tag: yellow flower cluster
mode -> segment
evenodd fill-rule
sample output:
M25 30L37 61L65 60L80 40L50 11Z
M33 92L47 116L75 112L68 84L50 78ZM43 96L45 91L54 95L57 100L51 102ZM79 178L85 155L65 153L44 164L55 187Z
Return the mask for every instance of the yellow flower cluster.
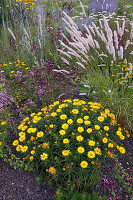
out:
M6 121L2 121L4 122L1 122L1 124L3 127L6 123Z
M2 73L9 73L7 74L11 77L9 78L16 77L14 75L15 73L19 73L20 72L19 69L21 67L25 70L31 69L29 67L28 68L24 62L20 62L20 60L18 60L16 61L15 62L13 61L8 63L2 64L0 64L0 66L2 69L2 71L0 71Z
M56 169L54 167L50 167L48 171L48 172L52 174L56 174Z
M120 86L124 86L125 85L130 86L132 82L133 78L133 70L130 69L133 67L131 63L125 63L125 61L121 63L120 63L117 65L113 64L115 65L111 65L112 69L111 67L112 71L112 78L114 83L116 84L120 84Z
M63 150L62 153L63 156L67 156L71 153L70 150Z
M111 113L109 109L103 110L101 104L91 102L87 103L84 101L77 99L72 100L66 99L61 104L57 101L50 105L46 107L41 109L41 112L35 113L31 113L30 117L25 118L17 128L22 131L19 132L19 139L13 141L13 146L15 146L17 151L23 152L27 154L26 159L28 159L34 163L36 158L37 152L41 152L39 155L39 159L46 162L50 163L51 155L53 150L55 159L63 160L64 163L65 160L70 161L70 159L79 159L79 166L83 168L87 168L90 163L95 164L93 165L98 166L98 162L101 158L101 156L107 156L114 157L114 151L118 151L122 154L126 153L124 147L120 147L116 142L111 140L111 135L115 133L116 138L123 140L125 136L121 128L116 124L115 115ZM58 173L57 166L52 163L53 167L49 167L47 171L52 174L57 176ZM62 169L65 167L63 165ZM113 129L115 130L113 133Z
M34 116L32 121L34 122L32 123L38 123L41 119L43 117Z

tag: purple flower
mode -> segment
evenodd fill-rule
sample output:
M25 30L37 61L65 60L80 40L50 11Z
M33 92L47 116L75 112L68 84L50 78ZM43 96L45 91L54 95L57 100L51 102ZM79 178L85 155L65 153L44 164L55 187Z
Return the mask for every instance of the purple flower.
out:
M111 197L107 200L113 200L113 198Z
M43 95L44 92L43 89L40 89L38 92L39 95Z
M3 105L4 104L0 103L0 112L3 112L4 110Z
M6 106L14 102L14 100L11 95L9 95L8 96L7 91L3 91L5 92L0 93L0 111L3 111L4 107L5 106Z
M30 72L29 74L33 76L35 75L35 72L31 71Z
M104 0L98 0L97 2L95 1L91 1L89 5L89 12L92 13L97 13L103 11L111 12L114 11L115 8L117 8L117 4L113 1L115 0L108 0L102 1Z
M34 105L34 101L33 101L29 99L28 100L26 104L27 105L33 106Z
M27 74L22 77L26 78L28 77L28 76Z

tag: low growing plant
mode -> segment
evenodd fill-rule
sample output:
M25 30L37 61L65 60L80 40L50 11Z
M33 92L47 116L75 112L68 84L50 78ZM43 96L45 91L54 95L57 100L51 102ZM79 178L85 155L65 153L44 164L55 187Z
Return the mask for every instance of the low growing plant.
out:
M123 167L121 163L120 164L117 158L115 158L115 164L116 162L115 169L115 177L121 185L122 189L126 191L128 191L126 192L130 195L133 195L132 186L132 178L130 176Z
M85 78L80 82L82 85L80 91L85 93L88 94L88 91L91 90L95 91L93 94L92 91L89 95L93 96L94 99L96 99L102 103L105 107L110 109L114 113L116 117L118 122L123 126L127 128L130 132L133 128L133 124L132 111L133 105L132 107L133 95L133 79L132 64L124 61L125 62L121 62L118 64L112 64L110 67L110 73L94 72L96 73L91 74L87 74L86 79ZM88 87L85 86L88 85ZM90 87L89 89L87 88Z
M25 63L18 60L15 62L10 62L6 64L1 65L1 74L0 72L2 86L13 98L15 103L21 111L32 109L30 110L36 110L36 107L39 103L42 107L43 106L47 105L53 101L59 96L65 93L65 95L69 92L71 96L73 92L73 90L72 86L76 86L78 84L76 83L80 81L80 75L78 78L78 68L74 67L71 70L68 66L62 65L61 67L57 67L54 62L52 62L48 59L43 62L41 68L40 66L39 70L37 66L28 67Z
M71 191L68 193L69 192L64 193L62 190L58 189L55 198L54 196L54 200L71 200L69 199L74 200L93 200L91 199L96 200L101 200L99 199L106 200L107 200L107 197L105 196L98 196L96 192L94 192L91 194L86 193L84 192L85 193L80 192L79 194L79 192Z
M21 152L26 162L30 169L40 170L42 173L47 175L49 180L53 183L62 186L67 189L72 188L76 188L79 190L87 190L97 184L101 180L100 169L101 162L108 157L114 158L118 153L125 154L125 149L122 144L122 142L125 138L127 134L116 122L114 114L108 109L103 109L102 105L98 103L88 102L88 103L82 100L76 99L73 100L67 99L61 102L57 101L47 107L42 108L40 112L31 114L30 116L25 118L18 127L18 137L13 141L13 145L16 149L16 151Z
M8 121L3 121L1 120L2 116L0 114L0 159L1 159L6 162L8 162L12 167L13 165L14 169L19 168L26 170L28 169L26 163L20 158L13 154L13 153L8 143L9 138L8 138L9 136L8 131L8 127L10 122L7 120Z

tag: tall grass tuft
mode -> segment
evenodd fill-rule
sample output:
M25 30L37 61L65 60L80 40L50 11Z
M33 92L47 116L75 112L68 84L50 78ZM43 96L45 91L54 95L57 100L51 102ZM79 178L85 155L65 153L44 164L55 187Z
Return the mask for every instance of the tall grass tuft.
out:
M107 18L103 15L103 17L101 21L100 22L101 26L96 26L96 25L92 20L92 24L87 27L84 23L85 34L78 27L71 17L70 17L64 12L63 11L64 16L63 20L65 24L65 28L67 32L68 32L70 36L69 42L64 40L66 39L65 38L63 34L64 39L63 41L59 41L63 49L62 50L66 52L71 56L71 54L76 61L76 62L80 69L81 68L86 68L86 70L90 70L95 71L93 70L98 69L98 65L100 67L105 65L106 67L104 68L109 68L111 61L115 62L119 62L120 60L124 60L129 54L128 59L130 62L132 59L132 47L133 43L132 28L132 22L128 22L123 19L122 20L122 21L117 19L115 22L115 27L111 27L113 26L108 22ZM69 56L65 57L69 62L68 57Z

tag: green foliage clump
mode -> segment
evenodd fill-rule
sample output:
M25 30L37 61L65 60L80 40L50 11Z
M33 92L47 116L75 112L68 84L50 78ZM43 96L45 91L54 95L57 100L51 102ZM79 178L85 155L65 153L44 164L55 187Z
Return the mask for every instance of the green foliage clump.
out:
M70 188L72 187L85 190L90 187L96 185L101 178L99 172L101 162L108 157L114 158L118 152L125 154L125 149L120 142L126 138L127 132L123 131L121 127L116 123L115 116L109 109L103 109L102 105L98 103L88 102L88 103L82 100L76 99L72 100L68 99L61 102L57 101L47 107L41 109L41 112L33 113L28 117L25 118L18 127L19 132L18 135L20 137L13 141L13 146L16 147L16 150L24 155L24 159L28 164L29 168L40 170L48 175L52 183L57 183L65 187Z

